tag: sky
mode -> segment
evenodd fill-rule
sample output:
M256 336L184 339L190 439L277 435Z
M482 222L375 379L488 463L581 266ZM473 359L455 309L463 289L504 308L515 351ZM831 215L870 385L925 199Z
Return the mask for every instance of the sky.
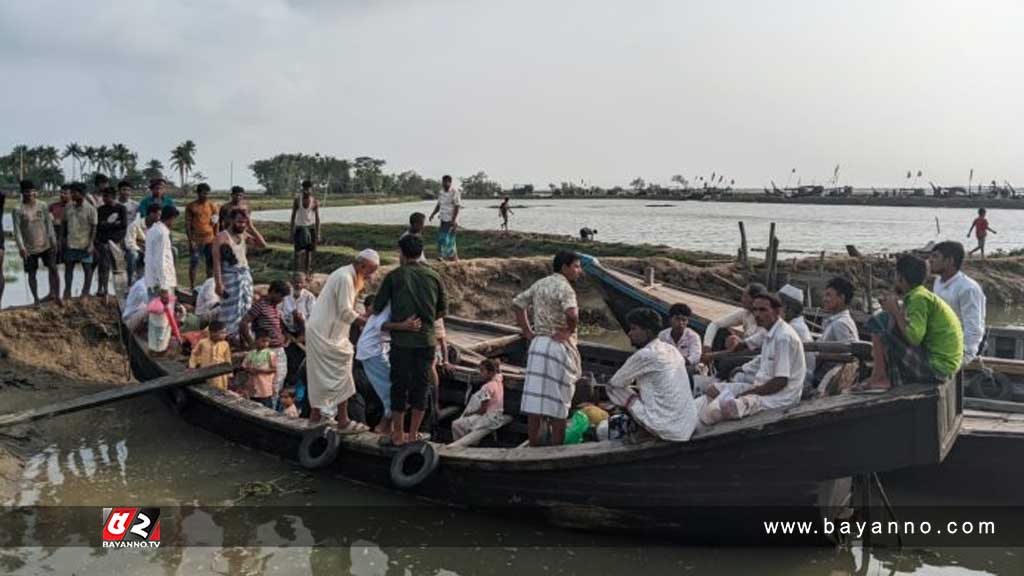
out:
M284 152L323 153L345 158L367 155L386 159L388 171L412 170L436 178L445 172L464 177L482 170L506 186L570 181L604 186L625 185L636 177L666 185L675 173L692 180L716 172L744 187L830 180L838 163L841 183L862 186L901 185L910 169L941 185L965 184L973 167L975 181L1006 180L1024 188L1024 79L1019 62L1024 49L1024 3L1019 0L518 0L514 2L454 0L35 0L0 2L0 68L6 81L0 96L0 152L18 144L128 144L144 161L154 157L167 164L171 148L187 138L197 142L197 166L217 189L234 182L252 186L251 161Z

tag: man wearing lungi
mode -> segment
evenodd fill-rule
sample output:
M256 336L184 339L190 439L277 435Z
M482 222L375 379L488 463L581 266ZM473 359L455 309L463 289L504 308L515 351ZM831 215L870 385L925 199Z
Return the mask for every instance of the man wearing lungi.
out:
M263 237L255 228L248 216L248 212L240 207L229 211L229 225L216 236L213 246L213 268L216 294L221 298L218 319L224 323L232 340L237 338L241 320L251 307L253 299L253 281L247 258L247 244L263 248L267 246Z
M530 343L526 374L520 410L528 415L528 433L530 446L540 446L542 437L542 424L547 423L551 429L551 444L559 445L563 444L567 417L575 391L575 384L581 373L581 361L577 346L578 304L572 283L583 275L579 256L573 252L561 251L554 257L552 274L536 282L529 288L514 298L513 304L517 322L524 336ZM533 313L532 327L527 313L532 307Z
M440 226L437 240L440 259L458 261L456 241L457 220L462 204L460 191L452 186L452 176L444 175L442 179L442 190L439 194L437 203L429 218L431 222L435 215L440 215Z
M356 297L377 270L380 261L377 252L367 249L360 253L353 264L337 269L329 276L314 305L311 316L306 324L305 337L308 387L311 410L310 420L317 423L323 416L336 418L339 433L352 434L368 431L366 424L350 420L347 410L348 400L356 391L352 370L354 354L354 348L349 337L352 322L365 322L354 309Z

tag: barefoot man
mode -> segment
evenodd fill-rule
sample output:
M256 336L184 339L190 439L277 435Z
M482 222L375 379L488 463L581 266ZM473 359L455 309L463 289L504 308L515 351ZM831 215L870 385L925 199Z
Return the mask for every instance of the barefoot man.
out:
M356 391L352 370L354 349L349 339L351 323L361 321L354 307L356 297L373 275L379 266L379 255L373 250L367 249L360 253L354 263L335 270L328 278L314 305L312 314L306 325L307 374L309 397L311 408L310 421L317 422L324 418L336 418L339 433L348 434L363 432L368 429L365 424L350 420L347 410L348 400Z

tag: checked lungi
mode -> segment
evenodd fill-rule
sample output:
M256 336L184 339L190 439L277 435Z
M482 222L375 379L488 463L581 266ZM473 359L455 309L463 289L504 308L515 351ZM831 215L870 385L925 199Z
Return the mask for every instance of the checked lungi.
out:
M219 307L219 318L225 325L229 334L233 336L239 333L239 325L243 316L249 311L253 301L253 281L249 268L232 265L222 265L222 275L224 294Z
M914 347L908 344L904 338L897 333L895 321L887 312L879 312L871 317L865 325L866 330L870 333L880 337L885 354L888 377L893 386L899 386L913 384L935 384L944 382L947 378L935 371L930 364L926 351L921 347Z
M456 231L453 227L453 223L441 221L437 238L437 242L439 254L442 259L451 259L457 257L456 236Z
M535 336L530 345L520 410L524 413L562 419L567 418L575 390L575 385L581 374L581 360L578 350L574 344L569 342L559 342L547 336Z

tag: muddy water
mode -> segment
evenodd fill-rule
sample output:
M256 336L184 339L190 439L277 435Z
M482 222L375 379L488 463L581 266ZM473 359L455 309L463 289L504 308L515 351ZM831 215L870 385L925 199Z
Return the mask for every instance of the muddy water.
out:
M55 548L12 548L0 550L0 566L5 574L304 574L464 574L613 574L641 570L649 574L941 574L946 575L1021 574L1024 550L993 549L878 551L817 549L788 550L649 547L627 535L586 540L591 545L580 547L521 548L511 547L440 548L380 546L369 531L369 536L345 547L236 548L198 547L151 550L108 550L79 547ZM338 513L342 506L393 506L398 517L406 506L425 506L436 529L443 530L455 520L459 529L483 535L508 529L513 519L488 517L419 503L404 495L347 482L328 472L306 476L296 465L231 444L182 422L156 398L143 398L45 423L40 427L47 441L30 457L13 503L19 505L89 506L134 505L218 505L238 499L242 482L287 479L304 492L245 501L247 505L314 505L346 522L352 517ZM283 533L276 525L238 526L201 511L194 511L182 520L183 527L218 533L241 529L256 534L274 531L297 543L309 542L312 534L299 522ZM560 541L576 536L550 527L525 523L513 529L534 531ZM100 529L100 520L82 530Z

